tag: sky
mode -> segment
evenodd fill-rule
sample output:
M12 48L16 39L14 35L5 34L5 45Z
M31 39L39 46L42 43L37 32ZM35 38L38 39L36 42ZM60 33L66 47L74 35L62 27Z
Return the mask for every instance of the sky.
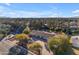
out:
M77 3L0 3L0 17L14 17L12 18L21 17L19 18L25 17L23 18L32 17L78 17L79 15L79 4Z

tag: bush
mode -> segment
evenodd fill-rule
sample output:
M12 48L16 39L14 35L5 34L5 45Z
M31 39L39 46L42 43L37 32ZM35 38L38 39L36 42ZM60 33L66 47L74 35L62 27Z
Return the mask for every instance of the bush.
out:
M4 34L0 34L0 38L1 40L4 36Z
M48 46L53 53L54 51L54 54L60 54L58 55L63 54L69 50L70 46L70 38L65 35L60 35L62 34L58 35L57 35L53 37L50 37L48 40Z
M30 50L34 53L40 55L41 53L41 48L42 48L41 44L37 43L38 42L33 42L33 43L29 45L29 50Z
M23 32L23 33L28 34L31 32L30 28L28 27L26 27Z
M24 34L17 34L16 33L15 38L20 40L25 39L30 39L28 35Z

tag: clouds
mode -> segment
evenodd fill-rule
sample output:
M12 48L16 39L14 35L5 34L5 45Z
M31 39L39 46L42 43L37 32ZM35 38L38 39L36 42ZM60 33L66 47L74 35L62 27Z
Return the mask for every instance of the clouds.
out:
M16 3L16 4L12 4L12 3L4 3L4 4L0 4L0 17L21 17L22 18L22 17L74 17L74 16L79 16L79 9L78 9L78 5L77 6L74 4L73 5L74 5L73 7L68 7L68 6L72 6L72 5L68 5L68 4L63 4L64 6L61 5L61 4L21 4L22 3L18 4ZM75 6L75 7L74 6Z
M39 12L41 11L29 11L25 10L27 11L21 10L13 10L10 8L4 6L0 6L0 17L57 17L61 15L61 14L57 12L57 13L51 10L46 11L48 10L46 10ZM9 4L5 4L9 6L11 5Z
M75 10L72 11L73 16L79 16L79 9L77 9Z
M71 12L73 13L79 13L79 10L75 10L73 11Z
M12 4L8 3L5 3L5 5L10 6Z

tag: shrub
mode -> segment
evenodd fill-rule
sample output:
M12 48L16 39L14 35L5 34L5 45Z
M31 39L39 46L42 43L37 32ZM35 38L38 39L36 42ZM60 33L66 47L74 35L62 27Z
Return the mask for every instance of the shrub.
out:
M28 35L24 34L17 34L16 33L15 38L20 40L25 39L30 39Z
M33 42L33 43L29 45L29 49L34 53L40 55L41 53L41 48L42 48L41 44L37 43L38 42Z
M57 35L53 37L50 37L48 40L48 46L53 53L54 51L54 54L63 54L69 50L70 46L70 38L65 35L60 35L62 34L58 35Z
M31 28L27 27L23 30L23 33L28 34L29 34L31 30L29 29Z

